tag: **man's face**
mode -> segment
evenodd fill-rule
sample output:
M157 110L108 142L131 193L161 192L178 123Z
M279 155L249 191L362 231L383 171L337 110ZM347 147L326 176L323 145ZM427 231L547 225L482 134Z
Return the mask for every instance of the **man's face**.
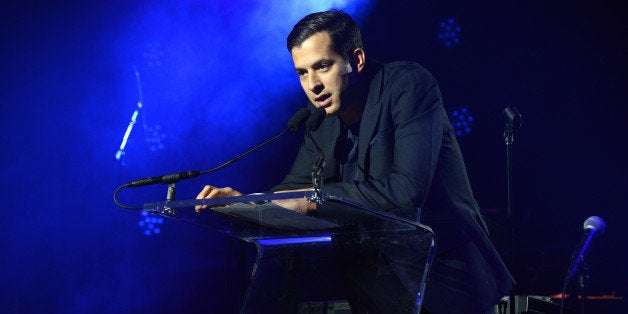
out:
M343 93L350 85L350 76L354 75L352 67L349 61L333 50L332 43L330 38L327 32L320 32L315 34L307 39L299 46L294 47L291 52L295 68L300 80L301 85L309 100L318 108L324 108L327 115L335 115L343 109L341 101Z

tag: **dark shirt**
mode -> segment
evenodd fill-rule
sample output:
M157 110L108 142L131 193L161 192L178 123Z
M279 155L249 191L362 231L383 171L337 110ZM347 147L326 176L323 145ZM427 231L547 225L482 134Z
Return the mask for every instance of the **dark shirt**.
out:
M341 181L345 182L358 181L358 166L357 162L358 150L358 139L360 123L358 122L350 126L342 125L341 135L340 135L337 143L336 158L339 162L341 177Z

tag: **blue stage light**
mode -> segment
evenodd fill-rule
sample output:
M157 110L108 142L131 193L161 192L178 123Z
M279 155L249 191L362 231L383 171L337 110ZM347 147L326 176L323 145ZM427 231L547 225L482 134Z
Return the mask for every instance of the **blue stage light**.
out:
M141 108L141 104L142 103L138 102L138 109L135 110L132 115L131 120L123 136L122 143L121 143L118 151L116 152L115 157L116 160L120 160L124 153L129 136L136 122L137 117Z
M182 0L174 2L160 2L149 5L139 5L120 22L111 44L113 65L107 63L106 67L127 70L133 66L137 83L132 85L125 79L124 84L127 98L138 98L143 105L137 116L133 117L136 127L128 137L129 145L116 158L128 159L130 165L143 167L141 169L126 169L125 175L132 178L144 177L147 172L157 174L192 169L206 169L221 163L279 132L290 114L306 103L289 53L286 48L286 37L296 22L307 14L337 8L351 14L358 22L369 10L371 0L265 1L254 1L249 5L227 0L205 1ZM251 185L248 174L236 175L229 175L229 185L236 186ZM160 224L151 223L142 218L140 227L148 235L159 234ZM131 87L137 84L137 92ZM146 103L141 99L146 94Z
M449 18L439 23L438 39L444 46L449 48L456 46L460 43L461 28L453 18Z
M465 107L463 107L452 110L450 116L450 122L456 133L456 137L460 137L466 134L469 134L472 130L472 126L474 119L473 115L470 113L469 109Z
M143 230L144 235L148 236L155 235L161 233L161 227L164 223L164 218L153 214L151 214L145 211L141 211L141 218L137 225Z
M207 154L202 162L204 166L223 162L226 157L239 152L276 131L258 132L262 126L283 124L286 117L303 102L285 100L302 93L284 40L295 23L307 14L332 8L342 9L357 19L368 12L370 0L350 1L345 0L281 1L256 1L245 7L236 2L225 0L203 2L184 0L137 7L136 12L121 26L113 47L120 63L119 68L127 68L131 65L137 65L136 73L142 72L142 88L151 103L145 103L137 121L146 124L145 117L150 116L149 127L144 126L144 139L150 152L159 152L168 147L183 147L190 143L190 134L195 134L194 143L200 147L209 147L221 153ZM214 134L217 136L197 136L201 134ZM171 159L184 157L169 155ZM180 153L190 153L181 148ZM238 141L232 141L237 135Z
M148 68L158 67L162 65L162 59L165 54L161 48L159 43L155 42L150 42L146 44L146 50L141 54Z
M164 133L162 131L161 125L155 125L154 127L150 126L145 126L144 130L145 132L145 140L148 145L151 152L159 151L164 149L164 140L168 136Z
M140 74L136 66L133 67L136 79L137 95L138 99L137 104L137 109L132 113L131 120L124 134L121 145L115 155L115 159L119 161L125 154L125 149L134 126L137 122L138 117L141 116L144 134L144 139L151 152L162 150L164 147L163 139L166 139L166 134L161 131L161 126L157 125L153 127L147 124L144 112L142 84L141 86ZM159 62L152 60L156 58L151 58L153 66L156 66L160 64ZM150 55L158 55L157 53L153 53ZM120 164L124 165L126 164L122 163Z

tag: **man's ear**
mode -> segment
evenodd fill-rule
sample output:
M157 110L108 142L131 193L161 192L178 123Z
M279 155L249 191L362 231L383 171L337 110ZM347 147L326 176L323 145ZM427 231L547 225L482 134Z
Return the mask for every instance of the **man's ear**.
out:
M354 50L353 55L353 64L355 65L356 71L356 72L360 72L364 69L365 63L365 58L366 58L364 50L360 48L358 48Z

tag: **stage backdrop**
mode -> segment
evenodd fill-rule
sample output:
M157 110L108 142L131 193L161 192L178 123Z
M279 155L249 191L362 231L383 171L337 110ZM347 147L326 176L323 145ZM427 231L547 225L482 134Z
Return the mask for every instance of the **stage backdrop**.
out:
M62 5L38 0L1 5L0 22L2 28L0 101L2 105L1 126L2 216L0 220L0 308L9 313L107 313L200 311L229 313L233 308L234 244L225 237L192 227L116 207L111 197L116 187L130 180L182 171L210 169L280 132L291 114L306 104L284 42L293 24L307 13L338 7L352 14L362 27L367 56L385 61L414 60L426 66L438 80L452 121L456 123L474 192L488 219L495 245L507 260L512 256L506 212L506 175L503 108L515 105L523 116L523 126L516 134L512 152L513 208L517 217L514 273L522 293L545 295L559 293L572 251L579 241L584 220L593 214L606 219L607 228L588 260L591 271L590 295L627 294L626 219L627 170L625 89L628 79L626 11L619 4L558 1L305 1L218 1L113 1ZM220 172L177 184L177 199L193 198L204 184L227 185L245 192L264 191L279 181L289 168L303 134L294 132ZM166 199L165 185L122 191L120 201L133 206ZM613 301L611 308L625 307L625 301Z

